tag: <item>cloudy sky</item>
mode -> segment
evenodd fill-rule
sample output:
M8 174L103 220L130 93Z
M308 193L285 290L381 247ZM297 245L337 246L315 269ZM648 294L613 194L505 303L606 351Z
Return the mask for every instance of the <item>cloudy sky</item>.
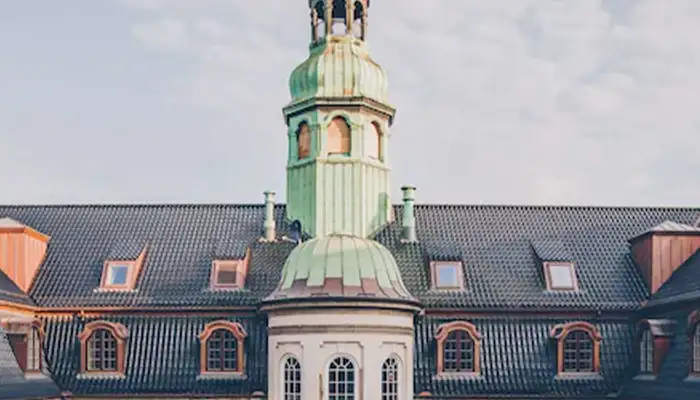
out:
M389 73L391 102L398 108L391 145L395 200L403 183L416 184L421 202L449 203L643 205L700 205L700 0L373 0L369 15L369 42L372 55ZM261 202L264 189L284 190L286 141L281 109L289 100L287 81L290 71L307 56L309 33L307 0L24 0L3 2L0 25L0 203L171 202Z

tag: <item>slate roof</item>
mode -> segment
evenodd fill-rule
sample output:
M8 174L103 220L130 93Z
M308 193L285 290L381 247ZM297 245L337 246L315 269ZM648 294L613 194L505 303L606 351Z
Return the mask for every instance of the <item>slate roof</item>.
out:
M77 336L91 320L51 318L45 320L47 358L53 360L52 371L57 384L66 390L82 395L103 394L114 394L127 395L132 393L147 394L175 393L179 394L234 395L250 394L256 391L267 392L267 325L265 316L245 317L229 317L224 319L242 324L248 335L245 341L246 377L242 379L198 379L200 368L200 342L198 337L206 324L223 318L190 316L186 317L170 316L151 316L136 315L107 318L111 321L123 324L130 333L126 343L125 378L104 377L80 375L80 345Z
M671 276L651 297L645 307L648 308L664 305L671 305L687 301L700 301L700 249L679 267L675 270Z
M0 270L0 301L5 301L27 305L31 305L34 304L32 300L8 277L5 273Z
M0 326L0 399L9 399L26 400L60 396L60 391L56 385L47 377L43 377L27 379L17 363L13 352L8 341L5 331Z
M396 258L405 284L411 293L429 307L472 309L496 308L515 309L634 309L645 297L645 286L632 261L627 240L635 234L669 220L684 224L692 224L700 214L699 208L661 208L418 205L415 210L419 244L404 244L400 242L402 206L395 206L396 220L376 235L376 240L388 247ZM10 217L51 236L47 256L29 296L40 306L211 306L230 305L255 306L278 285L283 264L294 244L284 240L270 244L259 241L263 231L264 205L84 205L56 206L0 206L0 217ZM555 293L546 291L532 243L554 241L560 243L576 264L580 291L573 293ZM99 285L104 261L125 248L133 253L146 243L150 246L135 289L131 292L101 292L95 290ZM251 261L245 289L236 291L212 291L208 289L212 258L223 255L241 255L248 246L251 250ZM463 292L440 293L430 289L428 260L456 259L463 260L467 289ZM276 205L275 216L280 237L287 231L283 205Z
M627 369L632 356L633 330L629 322L594 320L588 321L597 326L603 338L600 351L602 377L574 378L556 377L556 341L550 338L550 331L555 325L571 321L558 318L536 317L521 318L517 317L489 317L470 319L482 336L481 355L481 376L461 378L449 377L436 377L437 345L434 336L439 325L452 320L448 318L426 317L416 317L414 366L414 393L427 391L437 398L453 396L472 396L476 398L495 396L501 399L503 394L517 394L517 398L531 397L539 399L546 398L603 397L617 392L627 375Z

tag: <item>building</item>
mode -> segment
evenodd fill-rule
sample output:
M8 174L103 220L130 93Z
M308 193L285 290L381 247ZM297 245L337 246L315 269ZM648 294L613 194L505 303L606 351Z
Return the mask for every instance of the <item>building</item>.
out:
M672 399L700 396L700 264L700 208L415 205L416 189L406 185L397 205L390 200L390 131L395 111L388 102L386 73L370 56L365 45L369 0L312 0L309 55L290 75L291 102L284 108L289 146L285 205L277 204L271 191L260 205L132 205L0 206L0 398L217 398L287 400L316 399L335 400L484 399Z

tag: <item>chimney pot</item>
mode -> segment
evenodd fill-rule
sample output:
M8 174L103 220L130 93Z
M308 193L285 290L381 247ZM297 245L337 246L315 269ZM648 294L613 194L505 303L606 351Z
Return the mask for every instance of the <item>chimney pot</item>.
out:
M276 228L274 216L275 192L269 190L264 192L265 206L264 234L265 241L271 242L275 240L276 236Z
M417 242L417 238L415 224L414 206L416 186L406 185L401 188L403 193L403 208L402 231L402 241L407 242Z

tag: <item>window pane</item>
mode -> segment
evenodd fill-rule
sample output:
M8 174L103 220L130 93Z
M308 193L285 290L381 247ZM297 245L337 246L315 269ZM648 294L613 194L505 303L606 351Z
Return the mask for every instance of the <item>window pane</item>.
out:
M299 128L297 133L298 147L298 158L301 159L308 157L310 154L310 148L311 142L310 130L307 124L302 124Z
M238 371L238 343L233 333L225 329L220 329L213 332L207 341L207 371Z
M27 364L26 371L39 371L41 368L41 344L39 334L37 329L33 328L29 333L27 339Z
M569 333L564 340L563 367L563 372L595 372L593 360L593 342L589 332L578 330Z
M459 270L458 272L459 265L455 264L445 264L443 265L436 265L436 273L437 279L436 286L439 288L456 288L460 287L459 276Z
M551 288L556 289L573 289L574 285L572 273L572 267L568 265L557 265L549 264L549 271L551 286Z
M700 324L697 324L694 330L693 339L692 368L692 372L700 372Z
M237 282L237 274L235 270L219 269L217 276L217 284L222 285L235 285Z
M88 370L97 371L112 371L116 370L117 349L116 340L110 332L104 329L97 329L88 340L87 347L87 366Z
M110 265L109 268L108 280L108 284L113 285L122 285L126 284L127 280L128 269L129 267L125 265Z
M646 330L643 334L640 343L639 353L640 355L640 368L639 366L640 373L653 373L653 339L650 331Z
M443 372L475 372L474 343L468 332L464 330L455 330L449 333L443 344Z
M380 134L376 124L372 123L367 123L365 130L365 147L367 156L372 159L379 160L380 158Z

